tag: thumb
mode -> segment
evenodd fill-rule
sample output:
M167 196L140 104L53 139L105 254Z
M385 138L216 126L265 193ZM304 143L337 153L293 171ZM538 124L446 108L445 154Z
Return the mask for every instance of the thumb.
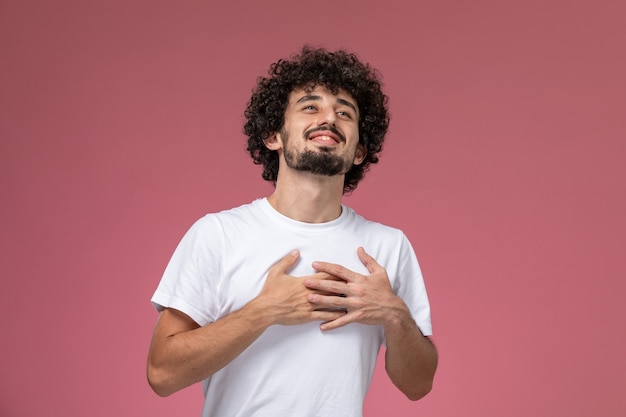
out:
M285 273L293 267L299 258L299 251L295 249L288 254L275 264L275 268L281 272Z
M366 252L365 251L363 247L358 247L357 252L358 256L361 261L366 267L370 273L373 273L376 269L380 267L380 266L374 258Z

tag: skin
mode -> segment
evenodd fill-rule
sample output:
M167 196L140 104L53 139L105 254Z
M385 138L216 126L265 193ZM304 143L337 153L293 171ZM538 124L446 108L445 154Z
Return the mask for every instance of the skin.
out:
M148 357L148 381L157 394L165 396L208 377L229 363L252 343L271 325L298 325L317 320L322 331L330 331L352 323L383 326L386 338L385 368L392 382L411 400L417 400L430 392L437 364L437 352L429 338L422 335L403 300L393 293L385 269L361 247L356 252L370 275L362 275L337 264L314 262L315 275L294 277L287 274L300 256L296 249L277 262L270 270L260 294L240 309L210 324L201 327L182 312L166 308L160 314L156 324ZM358 107L352 97L341 89L336 95L318 85L312 91L296 90L290 95L283 129L265 140L266 147L279 153L279 170L275 191L267 200L275 209L284 215L302 222L317 223L335 220L341 213L344 175L353 164L360 164L365 156L364 149L358 142ZM306 152L325 153L342 163L338 174L328 175L304 171L298 167L298 156ZM346 311L327 310L339 308Z

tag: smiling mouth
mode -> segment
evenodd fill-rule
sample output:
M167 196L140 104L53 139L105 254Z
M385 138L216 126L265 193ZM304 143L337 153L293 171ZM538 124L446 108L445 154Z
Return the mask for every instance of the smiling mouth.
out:
M307 140L314 140L318 142L325 143L338 143L345 142L345 137L336 129L332 127L324 127L310 130L304 133Z
M325 135L312 135L309 139L309 140L313 140L317 142L332 144L339 143L339 140L333 137Z

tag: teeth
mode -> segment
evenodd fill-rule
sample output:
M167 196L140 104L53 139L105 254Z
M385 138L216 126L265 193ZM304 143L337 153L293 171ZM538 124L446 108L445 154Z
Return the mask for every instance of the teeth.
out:
M310 140L313 140L325 142L330 142L335 143L336 141L334 138L328 135L320 135L312 137L311 136Z

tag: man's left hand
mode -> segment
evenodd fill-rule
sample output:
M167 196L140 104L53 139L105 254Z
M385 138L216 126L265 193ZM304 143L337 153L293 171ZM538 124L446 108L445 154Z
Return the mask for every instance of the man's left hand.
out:
M312 266L318 272L326 272L340 280L320 280L312 278L305 279L305 284L308 288L336 295L309 294L307 299L310 303L318 305L320 309L346 309L346 314L338 318L320 325L322 330L332 330L353 322L370 325L381 325L385 327L398 317L407 315L408 310L402 299L393 293L386 270L362 248L358 248L357 253L359 258L371 275L363 275L350 270L341 265L323 262L314 262Z

